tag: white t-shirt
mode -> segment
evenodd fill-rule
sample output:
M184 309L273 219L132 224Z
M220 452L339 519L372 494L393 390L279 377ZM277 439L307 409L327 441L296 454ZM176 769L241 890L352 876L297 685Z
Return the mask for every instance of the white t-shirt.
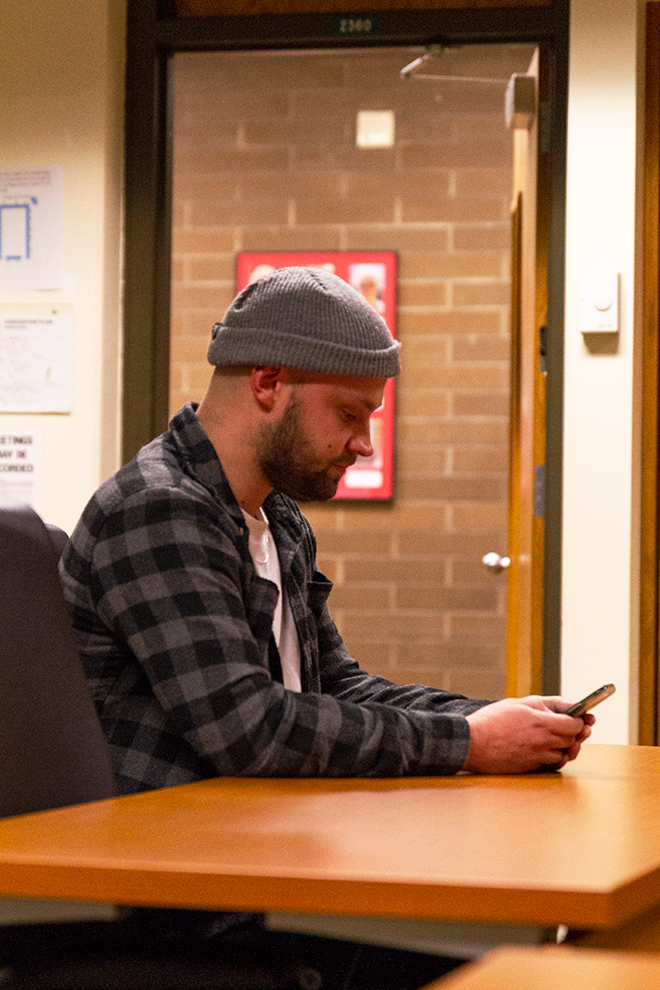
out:
M272 582L277 586L279 594L273 620L273 634L279 651L283 674L283 683L287 689L300 692L301 688L299 641L289 602L282 588L279 560L276 546L264 510L259 508L260 517L256 518L242 510L249 532L249 548L257 575Z

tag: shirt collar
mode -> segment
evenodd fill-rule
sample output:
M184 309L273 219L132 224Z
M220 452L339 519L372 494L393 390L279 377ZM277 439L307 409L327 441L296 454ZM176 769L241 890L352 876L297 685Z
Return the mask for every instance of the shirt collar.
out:
M209 489L216 499L225 505L240 528L246 525L242 512L227 479L214 447L196 414L199 403L187 402L174 416L170 422L169 429L172 440L187 465L189 474ZM273 492L265 500L264 507L280 552L287 550L291 553L303 535L299 518L299 511L295 502L287 496Z

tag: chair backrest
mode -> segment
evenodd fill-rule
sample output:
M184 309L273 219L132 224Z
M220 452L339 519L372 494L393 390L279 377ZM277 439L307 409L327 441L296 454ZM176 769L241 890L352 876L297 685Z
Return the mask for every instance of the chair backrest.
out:
M27 505L0 507L0 817L95 800L116 794L107 745L85 679L57 569L58 552L52 538L38 515Z
M58 559L61 555L68 541L68 534L61 528L54 524L46 523L46 528L55 547Z

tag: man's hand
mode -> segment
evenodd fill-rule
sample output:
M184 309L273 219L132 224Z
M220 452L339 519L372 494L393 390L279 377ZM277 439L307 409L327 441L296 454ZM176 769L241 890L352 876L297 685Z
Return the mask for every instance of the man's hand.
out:
M471 736L469 754L463 769L476 773L509 774L535 771L545 765L558 770L578 755L581 744L590 734L595 718L590 713L576 719L561 713L571 705L561 697L529 696L521 699L510 698L487 705L467 716Z

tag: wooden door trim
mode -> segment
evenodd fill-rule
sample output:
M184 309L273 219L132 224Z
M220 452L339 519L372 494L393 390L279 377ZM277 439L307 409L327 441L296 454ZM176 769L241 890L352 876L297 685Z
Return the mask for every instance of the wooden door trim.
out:
M659 577L660 557L658 545L660 506L658 445L660 440L659 419L659 343L658 324L660 316L660 64L658 58L660 51L660 2L652 2L647 5L644 188L642 376L642 425L640 540L640 631L639 654L639 743L657 746L659 739L658 715L660 710L658 691L658 644L660 640Z
M520 522L519 502L516 496L514 480L519 477L521 452L520 421L521 339L522 310L521 301L522 281L521 274L522 258L523 198L519 190L512 205L511 218L511 299L510 334L509 468L508 516L508 553L512 554L512 547L518 546ZM519 657L512 657L519 641L519 569L512 555L507 577L507 652L506 693L509 697L519 693L520 668Z
M534 123L527 132L516 132L514 138L514 203L512 209L512 264L510 445L509 488L509 557L507 611L507 695L541 694L544 686L544 606L545 506L544 488L546 443L546 373L541 348L541 334L547 336L548 314L548 244L550 211L549 150L543 119L550 104L550 67L547 49L541 44L528 71L538 82L538 110Z

